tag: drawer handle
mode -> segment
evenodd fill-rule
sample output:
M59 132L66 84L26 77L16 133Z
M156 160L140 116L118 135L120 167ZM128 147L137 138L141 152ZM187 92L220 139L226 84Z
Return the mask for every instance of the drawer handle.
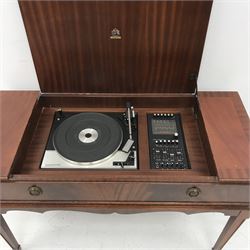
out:
M190 197L195 197L200 196L198 195L202 192L201 191L198 187L191 187L187 189L186 194Z
M38 196L42 194L43 192L41 188L39 186L33 185L34 186L30 186L28 189L29 194L32 196Z

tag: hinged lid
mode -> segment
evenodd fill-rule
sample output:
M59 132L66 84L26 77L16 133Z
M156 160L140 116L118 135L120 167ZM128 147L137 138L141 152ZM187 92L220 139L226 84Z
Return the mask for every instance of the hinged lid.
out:
M85 1L19 1L40 86L42 92L102 93L194 93L196 85L196 79L199 69L212 2L207 1Z

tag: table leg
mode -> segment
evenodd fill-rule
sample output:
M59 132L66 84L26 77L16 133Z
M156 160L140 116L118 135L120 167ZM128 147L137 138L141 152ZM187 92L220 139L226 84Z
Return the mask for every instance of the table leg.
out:
M228 221L222 232L217 241L212 249L215 250L221 250L231 237L245 220L249 217L249 211L240 211L238 215L236 216L231 216Z
M21 249L20 246L16 240L14 236L8 226L2 215L0 215L1 216L0 219L0 233L1 235L11 247L14 250L19 250Z

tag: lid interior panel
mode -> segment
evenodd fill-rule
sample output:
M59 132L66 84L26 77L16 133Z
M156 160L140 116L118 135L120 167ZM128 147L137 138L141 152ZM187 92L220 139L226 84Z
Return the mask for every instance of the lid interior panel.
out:
M193 93L197 83L192 75L198 74L207 28L212 2L207 1L67 1L19 1L19 2L40 86L42 92L69 93Z

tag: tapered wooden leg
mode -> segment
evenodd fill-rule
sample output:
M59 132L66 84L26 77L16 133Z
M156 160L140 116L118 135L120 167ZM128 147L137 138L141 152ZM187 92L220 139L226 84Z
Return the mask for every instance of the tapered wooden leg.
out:
M227 242L240 226L249 216L249 211L240 211L240 213L236 216L231 216L228 221L221 234L218 239L213 248L213 250L221 250L223 247Z
M0 233L1 235L11 247L14 250L20 250L20 246L16 240L14 236L9 228L2 215L0 215Z

